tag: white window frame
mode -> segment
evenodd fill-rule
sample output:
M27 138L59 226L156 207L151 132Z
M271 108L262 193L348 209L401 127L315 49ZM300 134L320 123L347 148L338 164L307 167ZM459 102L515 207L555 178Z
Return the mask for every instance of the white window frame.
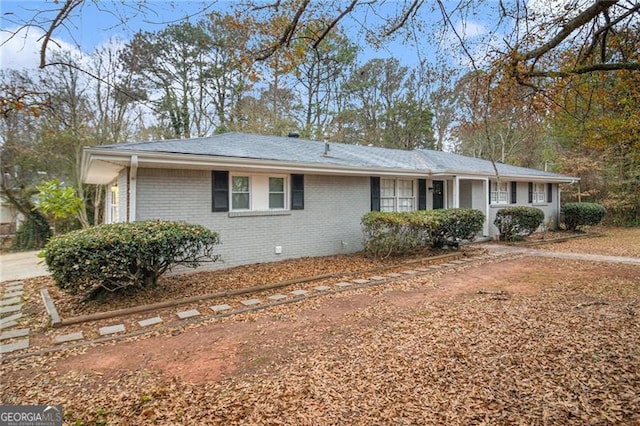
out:
M380 212L397 212L416 211L416 181L413 179L391 178L381 178L380 187ZM411 182L411 196L401 195L401 182ZM404 205L408 202L410 204L408 208Z
M510 184L506 181L491 181L491 204L509 204L510 200L509 194L509 190Z
M547 204L547 188L545 183L534 183L533 185L532 204Z
M269 210L282 210L286 209L287 203L287 179L283 176L268 176L268 198L269 196L268 204ZM271 207L271 194L282 194L282 207ZM271 179L282 179L282 191L271 191Z
M116 184L111 185L110 189L109 202L109 223L117 223L119 220L119 188L116 182Z
M397 196L396 180L392 178L381 178L380 183L380 212L396 212L397 203L396 194Z
M230 187L229 196L230 198L229 203L232 211L252 211L252 180L250 175L242 174L237 174L230 177ZM233 205L233 198L234 194L248 194L248 208L235 208ZM247 178L248 191L244 192L238 192L234 191L233 182L234 178Z
M288 175L280 174L266 174L244 173L239 172L237 173L230 173L229 182L229 201L230 211L235 212L270 211L284 211L289 210L289 201L290 179ZM248 178L249 194L249 209L238 209L233 207L233 195L237 193L233 191L233 179L239 177L244 177ZM283 192L274 192L283 195L283 207L270 208L270 194L272 193L269 186L270 178L277 178L283 180Z

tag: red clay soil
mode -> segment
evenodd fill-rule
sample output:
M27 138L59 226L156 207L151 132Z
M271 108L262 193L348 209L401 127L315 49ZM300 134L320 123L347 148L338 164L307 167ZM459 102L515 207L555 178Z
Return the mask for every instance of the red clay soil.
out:
M640 420L640 353L627 340L638 341L640 330L637 317L624 315L638 309L633 301L640 293L640 267L526 257L465 267L455 271L408 279L394 284L336 294L207 323L176 329L151 337L143 337L52 356L43 363L27 360L42 367L17 371L11 368L19 361L3 364L4 381L24 383L9 394L3 386L2 401L6 403L46 401L64 404L70 418L114 424L148 423L339 424L433 423L550 424L620 423L628 425ZM594 333L588 342L606 342L583 357L584 367L572 359L585 348L585 333ZM98 389L93 397L80 398L81 390ZM510 371L506 359L521 366ZM611 327L626 320L629 324L616 328Z

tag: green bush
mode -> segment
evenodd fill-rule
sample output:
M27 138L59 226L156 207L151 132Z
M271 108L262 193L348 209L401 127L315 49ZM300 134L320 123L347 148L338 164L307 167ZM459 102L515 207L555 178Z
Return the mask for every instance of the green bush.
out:
M543 222L545 217L544 212L540 209L532 207L516 206L518 207L510 207L502 209L497 212L494 222L499 231L501 240L512 241L522 236L531 234L537 230Z
M361 221L364 235L364 248L366 256L379 257L387 257L393 255L404 255L424 246L439 247L447 246L456 247L460 241L473 240L475 236L482 228L484 221L484 214L478 210L466 209L448 209L397 213L379 212L371 212L364 215Z
M129 287L155 286L159 277L168 270L177 265L195 268L205 261L219 261L219 256L212 254L213 247L219 243L218 234L202 226L170 221L144 221L101 225L72 232L51 239L46 245L42 254L55 282L60 288L73 294L84 293L87 298L92 298L105 291L113 291Z
M591 226L600 224L606 214L606 210L605 207L599 204L582 202L583 203L567 203L562 206L561 211L566 228L569 230L575 231L584 226Z
M432 245L435 247L441 247L444 245L452 245L457 246L460 241L472 241L478 233L482 230L485 218L485 216L480 210L456 208L457 209L437 210L442 213L437 233L432 236Z

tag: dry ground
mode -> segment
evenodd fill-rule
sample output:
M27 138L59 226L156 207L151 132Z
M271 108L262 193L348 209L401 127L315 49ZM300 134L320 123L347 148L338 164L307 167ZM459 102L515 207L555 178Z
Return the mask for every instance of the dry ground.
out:
M514 257L500 261L471 265L449 272L404 280L390 285L341 293L138 338L2 363L1 403L62 403L69 424L239 424L638 424L640 420L640 267L636 266L524 257ZM621 237L616 229L608 236L570 241L571 249L611 254ZM628 241L635 246L626 255L639 249L640 230L636 229Z
M579 239L575 239L563 242L536 246L536 248L543 248L548 250L568 252L575 251L592 254L598 254L611 256L640 257L640 233L637 228L614 228L596 227L588 230L598 236L590 239L586 242ZM562 235L562 232L545 234L551 239L554 235L552 234Z

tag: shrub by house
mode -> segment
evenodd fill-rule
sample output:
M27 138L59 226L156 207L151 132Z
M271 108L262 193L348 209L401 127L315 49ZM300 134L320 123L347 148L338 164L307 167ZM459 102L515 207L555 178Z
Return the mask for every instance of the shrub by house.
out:
M55 282L60 288L73 294L85 294L87 298L91 298L104 291L115 291L123 288L150 286L156 285L160 276L177 265L195 268L203 262L214 262L219 260L219 255L213 254L214 247L220 242L218 234L202 226L170 221L145 221L102 225L68 233L52 239L46 244L42 254Z
M364 251L367 256L376 257L383 257L405 255L417 249L428 246L438 248L445 246L457 247L460 241L471 241L482 229L484 221L484 214L478 210L470 209L449 209L445 210L425 210L409 212L370 212L364 215L361 221L364 237Z
M519 206L515 207L510 207L502 209L497 212L494 222L500 233L500 240L509 241L513 241L523 236L530 235L538 229L543 222L545 216L542 210L534 207Z
M562 206L561 211L566 228L573 231L578 230L584 226L592 226L600 224L606 215L606 210L604 206L595 203L579 202L574 203L567 203Z

